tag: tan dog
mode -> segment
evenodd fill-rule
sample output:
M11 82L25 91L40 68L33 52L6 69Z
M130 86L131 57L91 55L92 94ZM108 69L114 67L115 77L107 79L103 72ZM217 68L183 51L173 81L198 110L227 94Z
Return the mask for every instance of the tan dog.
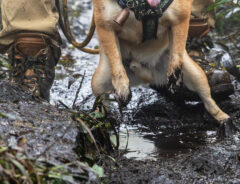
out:
M209 84L206 76L202 69L191 59L185 49L188 32L189 23L192 4L192 0L174 0L165 12L158 22L157 39L149 40L142 42L142 38L143 30L141 21L136 20L134 13L130 10L130 15L123 27L118 25L113 20L119 15L122 10L116 0L93 0L96 26L100 44L100 61L92 79L92 89L95 96L105 94L114 89L123 102L127 102L130 95L130 86L137 85L143 83L148 83L160 86L167 84L169 76L173 74L177 68L181 68L183 73L183 83L188 89L197 93L203 102L206 109L221 125L226 124L231 118L219 108L211 97Z

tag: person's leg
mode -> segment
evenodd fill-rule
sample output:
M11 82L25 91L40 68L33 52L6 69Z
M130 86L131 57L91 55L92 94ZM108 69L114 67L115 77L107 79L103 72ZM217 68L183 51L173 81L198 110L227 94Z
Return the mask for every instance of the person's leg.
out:
M205 19L207 19L208 24L210 27L214 27L215 21L215 9L211 10L212 11L207 11L208 7L212 5L214 2L215 4L215 0L195 0L193 1L192 10L192 16L196 18Z
M55 74L54 68L58 61L60 56L60 39L56 25L58 21L58 13L53 0L2 0L1 7L3 28L0 34L0 52L3 53L8 51L12 66L11 71L11 79L34 94L43 98L49 101L49 92L53 82Z
M190 25L188 35L188 39L199 38L201 38L205 36L210 30L210 28L214 28L215 24L215 9L211 10L212 11L207 11L208 7L212 5L215 1L216 0L194 0L193 3L192 7Z
M3 28L0 33L0 52L5 52L14 41L16 38L16 33L23 32L38 32L47 34L54 39L59 39L54 36L59 34L56 27L58 20L59 15L55 6L55 1L51 0L2 0L1 6L2 16L2 20Z

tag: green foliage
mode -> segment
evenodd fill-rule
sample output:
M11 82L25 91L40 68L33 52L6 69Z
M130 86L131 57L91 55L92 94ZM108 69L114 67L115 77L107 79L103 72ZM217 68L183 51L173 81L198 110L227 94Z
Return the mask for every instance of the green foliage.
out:
M217 0L214 4L208 7L207 11L210 11L216 8L216 26L217 30L221 35L228 31L228 29L230 26L233 32L235 29L239 29L240 25L240 0Z
M104 172L103 168L99 166L96 164L91 168L98 174L98 177L102 178L104 176Z
M107 121L105 116L103 113L99 112L92 112L88 114L76 114L75 116L75 120L79 122L79 134L78 141L79 143L76 149L77 152L81 160L82 161L86 162L90 165L93 165L98 159L100 155L100 153L108 153L113 148L113 144L110 139L109 130L110 132L113 128L113 127L110 122Z
M110 138L110 134L109 132L113 131L115 127L111 121L106 116L106 110L102 102L103 99L101 97L97 97L95 102L92 111L87 113L81 112L74 114L74 120L78 122L79 122L79 127L78 144L76 150L79 156L81 161L86 162L91 166L98 170L97 174L103 175L98 172L102 172L100 168L95 165L96 161L98 161L102 154L107 154L111 151L113 151L113 148L117 148L111 140Z
M220 7L218 6L223 5L228 3L232 3L235 1L233 0L216 0L216 2L210 6L208 7L207 11L210 11L214 9L215 8ZM239 2L238 0L237 5Z
M41 184L65 184L63 183L75 184L76 182L73 176L76 176L76 171L74 174L65 168L68 165L54 165L53 163L49 163L45 161L38 161L33 159L29 159L21 147L12 148L4 146L0 146L0 183L9 184L27 183L30 184L36 183ZM83 172L76 177L81 178L80 181L87 181L88 178L86 173ZM100 170L98 174L101 174L101 168L97 168Z

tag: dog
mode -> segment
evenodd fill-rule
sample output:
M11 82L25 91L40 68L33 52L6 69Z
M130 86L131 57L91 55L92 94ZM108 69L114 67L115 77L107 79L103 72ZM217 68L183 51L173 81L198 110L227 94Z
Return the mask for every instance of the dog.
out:
M211 95L207 77L203 71L190 57L185 49L188 33L190 17L193 0L174 0L157 20L157 27L155 32L156 36L152 39L143 40L144 26L142 21L137 20L135 12L129 9L129 16L123 25L119 25L115 21L119 15L123 11L124 7L120 6L118 0L93 0L94 14L94 18L100 46L100 60L97 68L92 78L92 91L95 96L106 94L113 89L123 103L127 103L131 97L130 86L135 86L141 84L152 84L158 86L163 86L167 84L171 76L174 76L177 70L181 70L183 85L192 91L197 93L202 101L207 111L219 122L221 131L224 136L231 133L227 127L231 121L230 116L221 110L216 104ZM162 0L145 0L149 7L154 9ZM137 0L125 0L129 3L133 3ZM132 6L127 8L132 8Z

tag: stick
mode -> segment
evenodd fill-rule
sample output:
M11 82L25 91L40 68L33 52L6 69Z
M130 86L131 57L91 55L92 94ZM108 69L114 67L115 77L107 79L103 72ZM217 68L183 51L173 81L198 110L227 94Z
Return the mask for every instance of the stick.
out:
M81 88L86 74L86 71L84 71L84 74L81 81L78 89L76 93L74 101L72 107L72 109L75 109L76 108L75 104L76 102Z
M92 139L99 154L100 154L100 151L98 147L95 139L91 131L85 123L84 121L79 118L76 118L77 121L81 123L81 124L89 134Z

